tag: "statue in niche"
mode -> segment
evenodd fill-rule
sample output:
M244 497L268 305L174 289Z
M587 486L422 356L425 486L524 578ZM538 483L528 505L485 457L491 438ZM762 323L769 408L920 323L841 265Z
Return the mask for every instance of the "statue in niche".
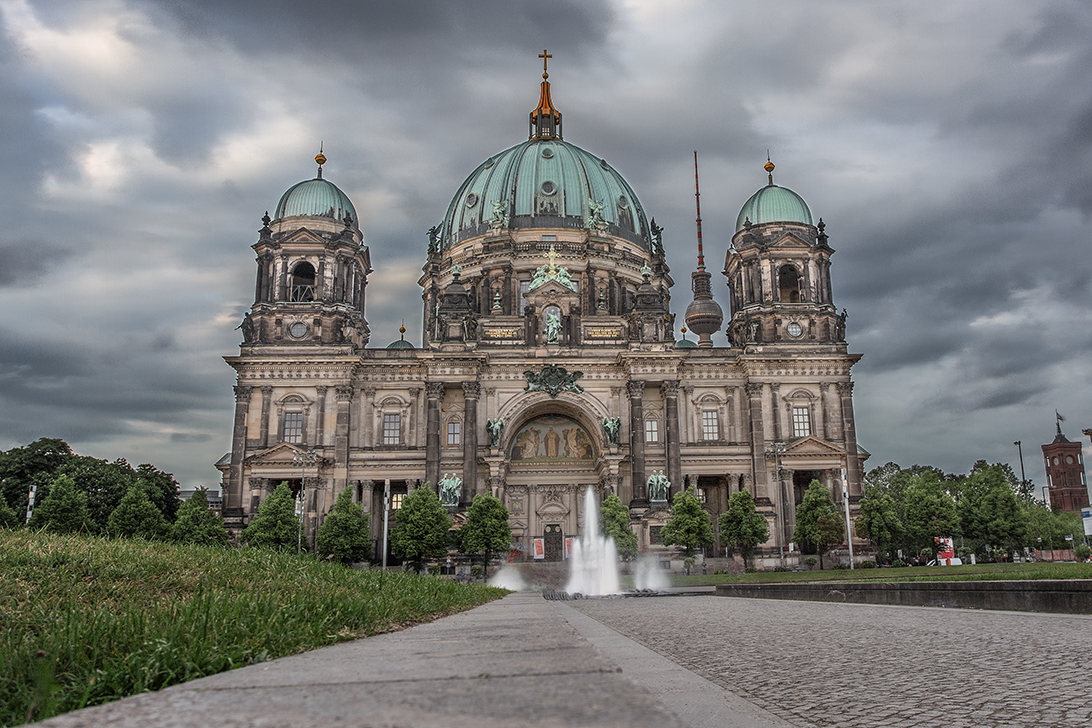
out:
M589 229L602 230L606 229L607 224L603 217L604 203L600 200L594 200L588 199L588 213L585 219L585 227Z
M464 317L462 323L464 335L464 340L469 341L475 340L477 336L477 322L475 317L471 313L467 313Z
M490 437L490 448L499 448L500 438L505 424L502 419L497 418L495 419L488 419L486 426L486 430Z
M619 442L618 440L620 431L621 421L618 417L609 417L604 419L602 423L609 445L614 446L618 446Z
M547 344L559 344L562 329L561 322L561 316L553 311L547 311L545 314L544 331Z
M667 497L670 487L670 482L661 470L650 475L647 481L648 494L650 502L667 502Z
M440 499L443 506L458 506L461 495L461 489L462 479L452 474L446 474L440 481Z

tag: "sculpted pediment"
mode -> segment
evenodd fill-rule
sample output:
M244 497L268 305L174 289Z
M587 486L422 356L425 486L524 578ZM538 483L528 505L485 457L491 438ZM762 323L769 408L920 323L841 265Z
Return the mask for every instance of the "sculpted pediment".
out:
M302 242L311 243L326 243L324 238L304 227L302 227L285 236L281 242L284 243L298 243Z
M811 247L809 243L792 233L786 233L767 247L782 249L807 249Z
M307 452L301 447L286 443L280 443L274 446L246 457L244 462L251 465L260 464L286 466L293 466L296 454ZM320 465L327 463L325 458L319 457L315 462Z
M845 456L845 450L829 443L814 436L807 436L799 439L788 446L785 451L783 457L823 455L841 456Z

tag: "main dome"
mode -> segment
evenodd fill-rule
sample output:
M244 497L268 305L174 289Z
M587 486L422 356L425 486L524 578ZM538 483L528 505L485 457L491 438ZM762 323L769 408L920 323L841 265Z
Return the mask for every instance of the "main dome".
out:
M276 208L274 219L296 216L313 216L330 218L341 222L347 214L355 224L359 222L355 208L347 196L334 184L322 178L320 171L320 176L313 179L300 182L288 189L282 196Z
M487 159L462 184L451 201L444 221L441 247L446 248L462 240L486 233L495 214L508 219L503 228L585 228L596 207L608 233L648 248L650 237L646 215L633 190L620 174L605 161L575 145L556 138L534 138L516 145Z

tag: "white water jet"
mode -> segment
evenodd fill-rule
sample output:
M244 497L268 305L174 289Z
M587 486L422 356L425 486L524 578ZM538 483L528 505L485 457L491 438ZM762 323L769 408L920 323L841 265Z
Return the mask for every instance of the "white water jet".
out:
M488 583L493 586L517 592L526 589L526 584L519 569L511 564L504 564L494 576L489 579Z
M584 531L578 540L574 542L571 557L568 582L565 591L572 595L576 593L595 596L621 593L619 582L619 574L617 550L613 538L599 534L599 514L592 485L587 487L584 502Z
M646 554L639 557L636 567L634 582L635 589L659 591L667 588L670 583L668 576L659 566L658 557L653 554Z

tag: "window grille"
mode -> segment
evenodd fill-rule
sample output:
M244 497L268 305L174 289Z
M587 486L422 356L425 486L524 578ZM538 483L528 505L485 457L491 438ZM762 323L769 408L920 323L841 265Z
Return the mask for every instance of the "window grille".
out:
M383 430L382 441L384 445L398 445L401 441L401 417L400 413L385 413L383 416Z
M302 443L303 439L303 412L290 412L284 414L283 436L282 441L288 443Z
M461 423L456 421L448 422L447 433L447 443L449 446L454 445L459 445L461 442Z
M658 430L658 421L656 420L650 419L645 421L645 437L647 443L659 443Z
M704 410L702 413L702 440L719 440L719 429L718 414L716 410Z
M792 417L793 433L794 437L803 437L811 435L809 407L792 407Z

